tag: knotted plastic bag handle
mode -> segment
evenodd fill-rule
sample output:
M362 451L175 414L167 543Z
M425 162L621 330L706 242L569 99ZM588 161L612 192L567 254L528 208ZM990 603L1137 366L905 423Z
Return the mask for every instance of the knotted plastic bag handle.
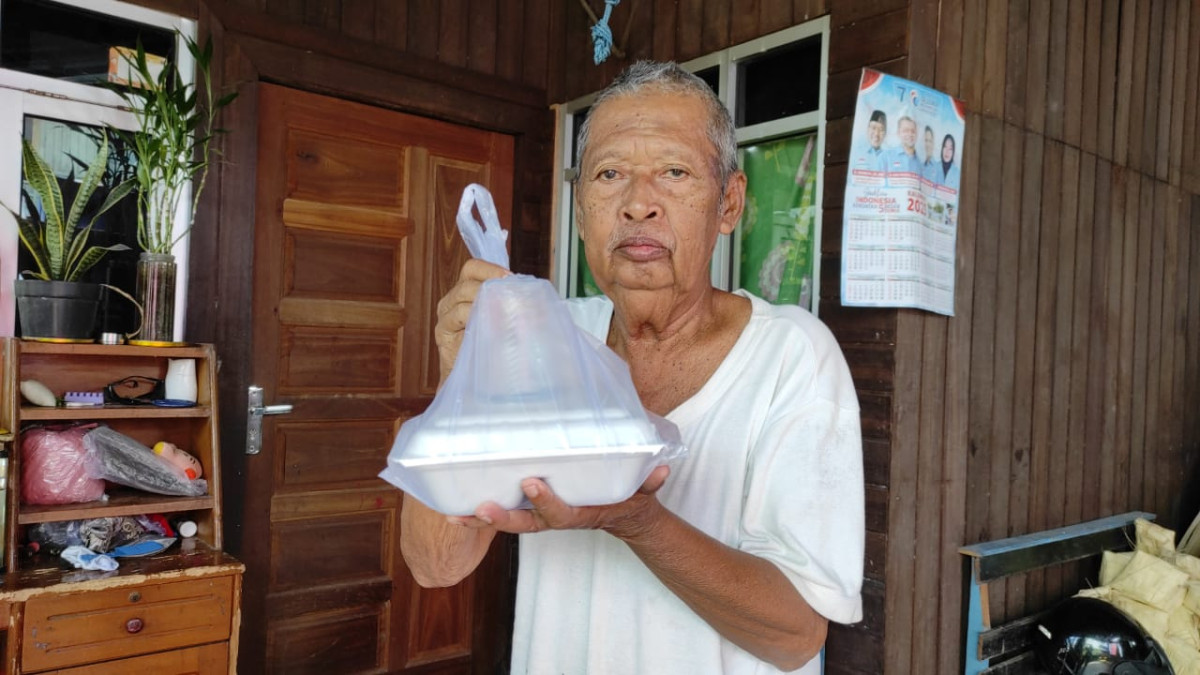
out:
M484 260L502 267L510 270L506 243L508 232L500 227L498 215L493 199L489 191L481 185L472 183L465 188L462 195L456 219L459 231L472 257ZM473 207L477 209L483 220L483 224L479 223L472 213Z

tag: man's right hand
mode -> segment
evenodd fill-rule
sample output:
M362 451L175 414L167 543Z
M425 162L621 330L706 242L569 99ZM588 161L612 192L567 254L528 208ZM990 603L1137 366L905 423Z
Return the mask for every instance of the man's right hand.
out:
M440 384L444 383L455 363L471 308L484 281L509 275L512 273L501 267L472 257L463 265L457 282L438 303L437 310L438 319L434 333L439 352L440 364Z
M485 502L476 509L473 516L448 517L448 522L472 529L488 529L515 534L531 533L554 529L602 529L619 538L641 533L649 529L653 518L665 513L655 494L665 483L669 474L669 466L662 465L655 468L637 491L624 501L600 506L574 507L563 502L542 479L530 478L521 481L521 489L531 504L531 508L506 510L493 502Z

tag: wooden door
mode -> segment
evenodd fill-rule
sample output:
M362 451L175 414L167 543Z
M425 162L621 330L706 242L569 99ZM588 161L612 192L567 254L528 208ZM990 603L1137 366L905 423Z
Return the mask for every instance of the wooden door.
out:
M437 299L452 285L467 254L456 231L455 215L462 188L474 181L490 187L505 225L511 212L513 141L507 136L265 84L260 87L253 300L254 384L263 387L265 404L292 403L292 414L264 418L261 453L247 458L244 524L239 550L247 566L241 668L242 673L495 672L507 645L512 541L501 540L474 577L451 589L425 590L414 584L398 551L401 492L378 478L398 424L424 409L437 389L437 363L431 330Z

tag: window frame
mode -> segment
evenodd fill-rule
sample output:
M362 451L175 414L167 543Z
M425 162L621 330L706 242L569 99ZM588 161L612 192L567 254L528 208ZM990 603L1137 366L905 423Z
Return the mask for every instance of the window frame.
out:
M67 81L0 67L0 201L18 208L22 183L20 141L26 116L34 116L72 123L99 126L110 125L127 131L136 128L136 118L116 93L93 85ZM196 36L196 21L116 0L46 0L55 4L73 7L133 22L174 31L194 40ZM14 336L16 315L13 282L17 274L17 256L20 245L16 223L6 210L0 208L0 336ZM184 237L172 251L177 261L176 315L175 319L176 333L181 335L186 307L188 237ZM185 81L194 81L195 63L182 38L176 38L177 67ZM190 226L188 206L191 198L187 194L174 218L176 231Z
M821 236L825 158L827 94L830 30L829 16L825 15L795 26L681 63L685 70L696 72L714 67L718 68L719 97L735 120L738 120L737 80L741 64L767 52L818 36L821 40L819 72L819 102L815 110L757 124L737 127L736 136L740 157L743 146L816 132L816 180L814 199L812 298L810 311L817 314L820 292ZM573 156L577 114L594 104L598 91L554 106L556 125L554 160L554 227L551 238L552 249L550 278L564 297L578 297L578 249L572 209L574 186L572 179L576 170ZM734 281L739 277L737 237L742 226L740 222L732 235L720 235L713 254L711 277L713 286L725 290L734 290Z

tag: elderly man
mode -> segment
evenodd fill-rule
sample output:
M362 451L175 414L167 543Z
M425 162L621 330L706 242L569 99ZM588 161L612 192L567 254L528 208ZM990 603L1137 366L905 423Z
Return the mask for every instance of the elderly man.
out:
M533 509L506 511L491 503L481 504L472 518L446 518L406 496L402 520L402 549L413 575L424 585L453 585L477 567L496 531L521 533L513 657L513 673L817 673L828 621L859 621L864 529L859 409L847 366L831 334L816 318L798 307L776 307L744 292L725 293L710 286L709 264L718 234L732 232L743 209L746 178L737 168L734 129L724 106L703 82L673 64L639 62L599 96L581 133L581 164L575 206L588 263L606 296L571 302L572 317L626 360L644 407L677 423L691 452L678 466L657 468L631 499L613 505L577 508L561 502L546 483L533 477L521 483ZM482 282L506 272L479 261L469 261L440 306L436 333L444 376L452 366L470 307Z

